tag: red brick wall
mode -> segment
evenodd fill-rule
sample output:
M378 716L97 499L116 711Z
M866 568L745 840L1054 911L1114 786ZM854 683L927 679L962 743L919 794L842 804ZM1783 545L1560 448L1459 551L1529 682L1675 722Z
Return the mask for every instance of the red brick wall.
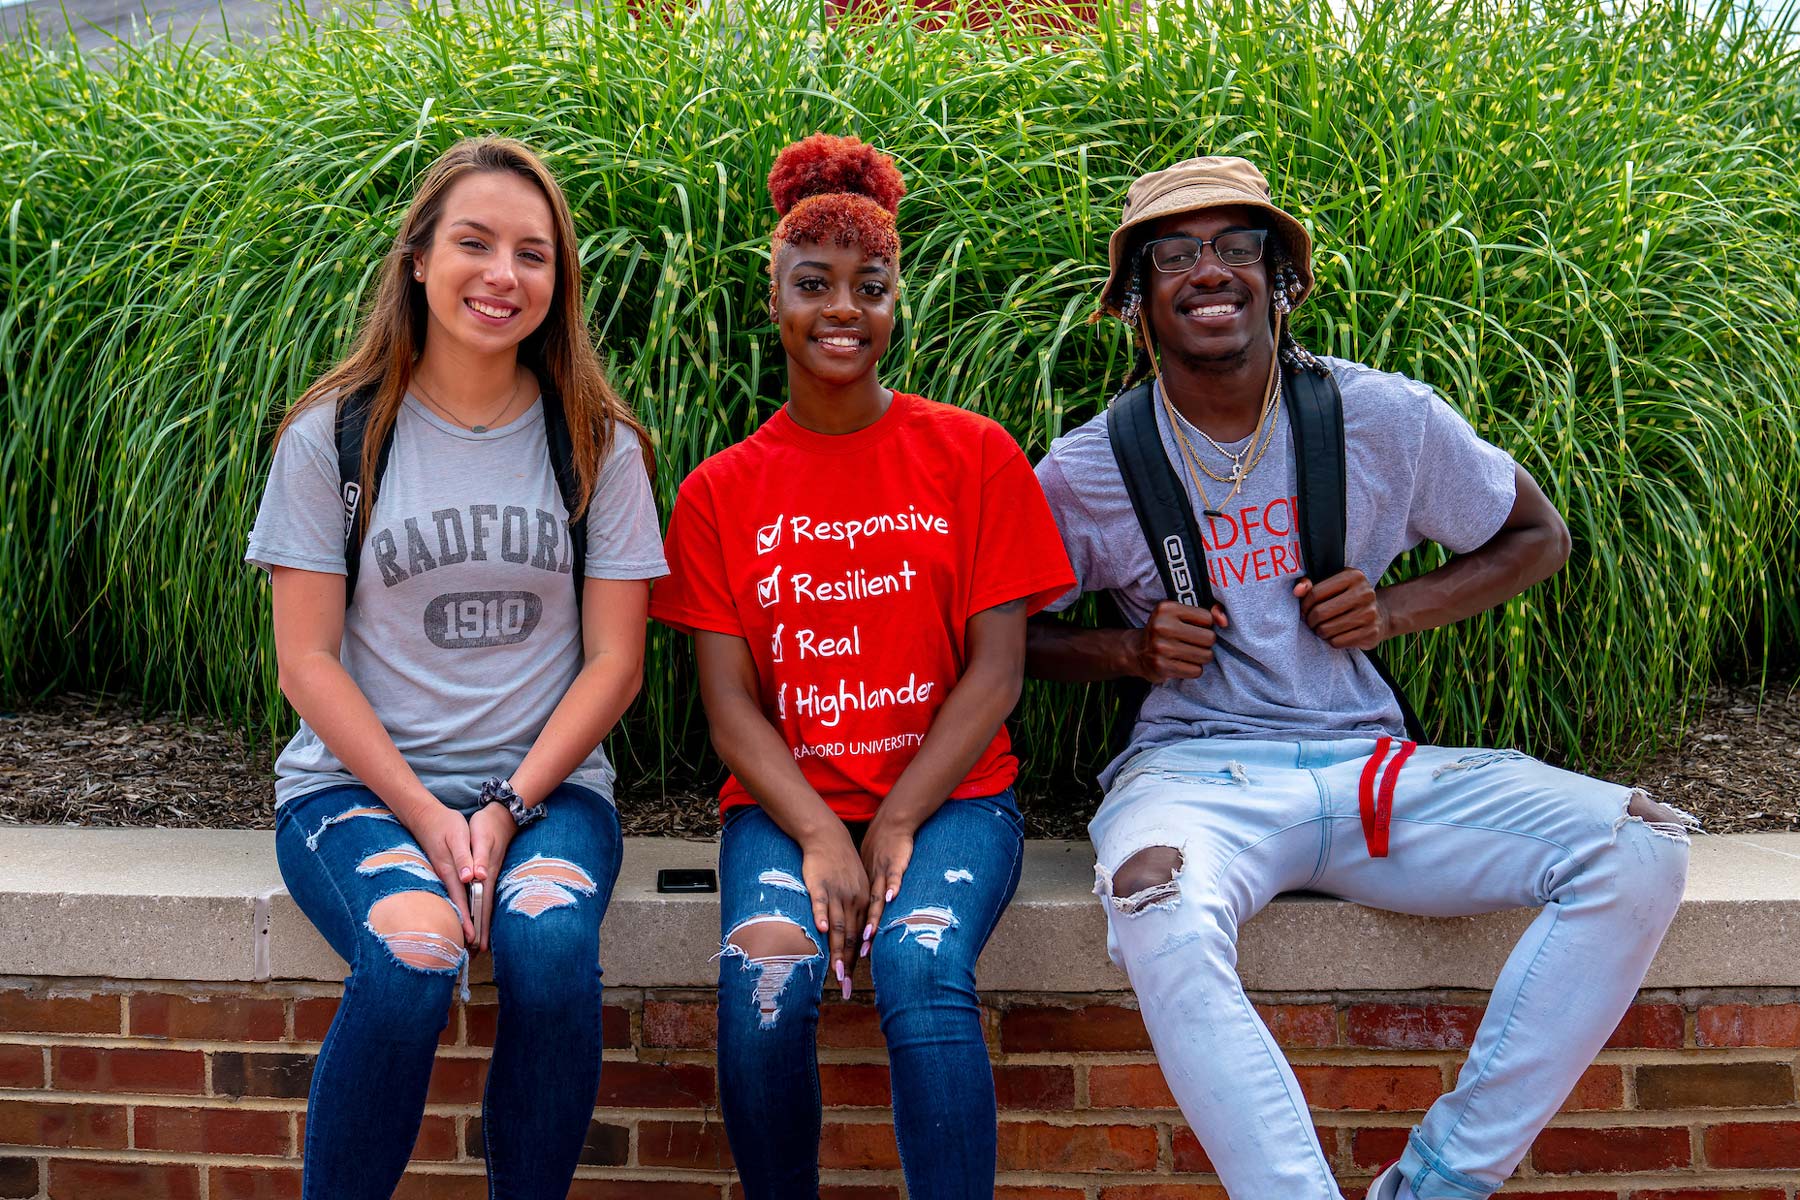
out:
M0 979L0 1198L267 1200L299 1196L297 1161L311 1061L334 1009L334 987L301 984L201 985ZM1800 993L1786 991L1646 993L1506 1194L1551 1194L1570 1200L1796 1200L1800 1174ZM1001 1103L1001 1189L1005 1200L1226 1200L1196 1142L1173 1107L1127 997L990 995L987 1021ZM710 1050L715 1023L710 993L608 990L607 1059L580 1180L571 1195L582 1200L727 1200L732 1194ZM1327 1152L1350 1196L1399 1150L1416 1114L1450 1083L1484 997L1466 994L1264 996L1264 1013L1306 1085ZM868 1004L827 1002L821 1029L822 1088L828 1109L821 1153L831 1200L899 1200L882 1040ZM496 1015L491 992L456 1008L443 1042L423 1127L402 1196L482 1200L478 1102Z

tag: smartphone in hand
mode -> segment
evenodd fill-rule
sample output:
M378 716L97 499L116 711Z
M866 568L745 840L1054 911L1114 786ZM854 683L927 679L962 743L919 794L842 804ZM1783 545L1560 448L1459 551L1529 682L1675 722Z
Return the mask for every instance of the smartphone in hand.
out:
M485 885L483 881L477 880L470 883L468 891L471 918L476 934L476 948L485 949L488 937L488 929L486 923Z

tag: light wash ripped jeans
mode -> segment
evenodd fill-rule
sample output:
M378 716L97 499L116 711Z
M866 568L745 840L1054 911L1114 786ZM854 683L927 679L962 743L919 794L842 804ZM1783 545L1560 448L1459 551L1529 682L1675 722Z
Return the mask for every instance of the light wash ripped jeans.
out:
M1307 889L1395 912L1443 917L1543 906L1503 968L1455 1088L1434 1103L1411 1135L1400 1167L1421 1200L1484 1200L1508 1178L1626 1012L1683 895L1692 819L1624 787L1556 769L1517 752L1416 746L1389 739L1349 738L1301 743L1204 739L1146 751L1127 762L1089 827L1097 856L1097 892L1107 903L1110 955L1129 974L1166 1080L1233 1200L1343 1200L1319 1145L1296 1079L1235 974L1238 928L1280 892ZM1392 801L1385 833L1364 820L1364 797L1377 804L1384 794ZM1180 851L1176 872L1144 870L1159 846ZM1387 856L1374 857L1367 834L1389 839Z

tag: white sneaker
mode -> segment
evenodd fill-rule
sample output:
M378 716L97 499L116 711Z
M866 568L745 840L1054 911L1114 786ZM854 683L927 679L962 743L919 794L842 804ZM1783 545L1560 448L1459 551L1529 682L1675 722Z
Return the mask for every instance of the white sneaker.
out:
M1366 1193L1366 1200L1397 1200L1403 1181L1397 1160L1380 1173L1371 1183Z

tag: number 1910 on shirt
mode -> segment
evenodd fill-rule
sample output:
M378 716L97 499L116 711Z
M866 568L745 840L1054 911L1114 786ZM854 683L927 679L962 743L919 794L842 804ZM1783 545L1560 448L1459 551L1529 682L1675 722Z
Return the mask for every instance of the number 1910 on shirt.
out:
M527 639L538 625L542 615L543 601L538 594L524 591L455 592L438 596L428 603L424 615L424 631L433 644L444 649L478 648L516 644Z

